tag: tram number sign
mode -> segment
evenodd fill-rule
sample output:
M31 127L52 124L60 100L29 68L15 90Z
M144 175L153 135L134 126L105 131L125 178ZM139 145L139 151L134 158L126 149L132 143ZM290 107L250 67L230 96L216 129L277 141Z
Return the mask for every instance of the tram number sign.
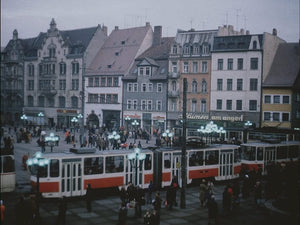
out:
M71 158L67 159L62 159L62 162L80 162L81 160L81 158Z
M176 164L176 168L178 168L179 169L181 165L180 162L177 162Z

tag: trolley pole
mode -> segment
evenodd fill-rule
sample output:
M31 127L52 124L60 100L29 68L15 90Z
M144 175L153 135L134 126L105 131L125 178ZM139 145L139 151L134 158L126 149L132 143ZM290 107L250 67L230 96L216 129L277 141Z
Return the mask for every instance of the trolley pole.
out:
M184 78L183 81L183 116L182 114L183 122L183 138L181 160L181 168L182 174L181 176L182 180L181 197L180 207L182 208L186 208L186 188L187 184L186 173L186 107L187 95L186 97L187 89L187 78Z

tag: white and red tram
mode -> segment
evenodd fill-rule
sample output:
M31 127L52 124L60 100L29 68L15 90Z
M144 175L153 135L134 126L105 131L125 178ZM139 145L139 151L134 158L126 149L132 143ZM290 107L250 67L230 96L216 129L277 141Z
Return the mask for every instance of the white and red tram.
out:
M39 190L44 197L59 197L64 196L68 197L85 195L87 184L90 184L93 189L116 187L120 187L128 182L132 182L139 185L143 188L146 188L151 180L153 180L153 152L149 150L141 150L147 156L143 161L139 161L138 175L135 175L135 163L133 166L128 159L128 155L134 151L132 150L110 150L100 151L93 149L83 151L86 153L78 152L76 154L76 149L73 149L74 152L55 153L45 153L42 157L49 160L49 165L39 168ZM33 174L37 174L37 166L31 166L32 175L31 176L31 183L34 188L37 184L37 177Z
M241 169L240 154L240 148L236 145L212 145L214 146L198 149L190 149L186 150L187 154L187 184L190 184L194 180L199 180L205 178L213 178L217 180L230 180L238 177ZM180 185L182 184L181 175L181 149L158 149L155 154L154 177L154 182L160 187L164 187L169 186L174 176L176 176Z
M241 144L241 148L242 156L241 160L242 164L242 167L249 171L254 169L257 171L259 167L261 168L263 173L265 173L266 166L271 163L278 163L285 162L287 163L293 161L298 161L300 156L300 141L288 141L286 142L274 143L260 142Z

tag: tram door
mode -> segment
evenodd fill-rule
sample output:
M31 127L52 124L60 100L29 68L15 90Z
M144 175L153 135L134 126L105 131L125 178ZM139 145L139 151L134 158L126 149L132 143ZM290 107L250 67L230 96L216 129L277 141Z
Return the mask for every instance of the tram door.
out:
M181 170L181 152L174 152L173 155L172 171L172 175L171 179L172 179L176 176L178 181L178 185L179 183L180 187L182 187Z
M220 157L219 174L221 180L231 179L233 175L233 151L231 150L221 150Z
M77 196L81 195L82 189L82 170L81 159L63 159L62 161L61 186L61 190L62 196L67 196L65 197L73 196Z
M264 159L264 167L265 169L269 161L270 162L274 162L275 160L276 152L275 147L267 147L265 148Z
M126 160L126 170L125 181L127 185L130 181L131 182L135 185L140 185L143 187L144 182L143 177L144 165L144 161L139 161L139 159L136 163L136 159L132 160Z

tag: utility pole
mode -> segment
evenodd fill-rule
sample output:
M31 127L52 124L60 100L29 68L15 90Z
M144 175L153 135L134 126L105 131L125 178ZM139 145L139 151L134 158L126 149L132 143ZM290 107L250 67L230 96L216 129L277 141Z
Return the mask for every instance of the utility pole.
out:
M84 59L85 57L83 59L82 65L83 63L82 79L82 83L81 100L81 111L82 117L80 123L80 147L83 146L84 142L84 121L85 117L84 112L84 106L85 96L84 92L85 88L85 69L86 63Z
M186 97L187 89L187 78L184 78L183 81L183 116L182 114L183 122L183 141L182 145L181 164L181 169L182 173L181 178L182 180L181 197L180 207L182 208L186 208L186 191L187 181L186 176L187 178L186 165L186 109L187 95Z

